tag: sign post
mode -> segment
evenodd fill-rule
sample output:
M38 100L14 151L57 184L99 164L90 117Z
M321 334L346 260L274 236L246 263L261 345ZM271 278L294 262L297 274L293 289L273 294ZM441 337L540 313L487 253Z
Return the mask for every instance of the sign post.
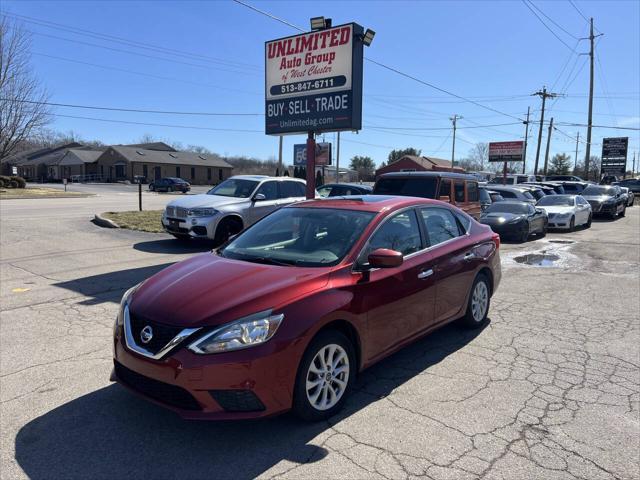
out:
M493 142L489 143L488 162L504 162L503 171L503 184L506 185L507 167L508 162L520 161L524 161L524 141L509 141L505 142Z
M614 138L603 138L602 146L601 167L601 175L612 175L626 177L626 169L628 145L628 137L616 137Z
M329 19L323 21L324 27L306 33L265 42L265 134L270 135L307 134L306 176L307 186L307 199L315 198L316 135L321 132L356 131L362 129L362 85L364 30L359 24L351 23L332 27Z

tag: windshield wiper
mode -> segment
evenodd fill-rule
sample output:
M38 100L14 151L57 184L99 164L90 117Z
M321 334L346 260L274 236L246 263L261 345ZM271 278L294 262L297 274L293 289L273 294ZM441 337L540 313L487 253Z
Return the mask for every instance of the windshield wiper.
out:
M268 264L282 266L291 266L296 265L299 261L287 261L266 257L242 256L240 260L248 261L248 262Z

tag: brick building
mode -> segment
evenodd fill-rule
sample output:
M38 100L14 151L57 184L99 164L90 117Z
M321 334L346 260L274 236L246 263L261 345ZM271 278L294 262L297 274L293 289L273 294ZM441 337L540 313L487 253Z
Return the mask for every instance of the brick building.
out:
M425 171L449 171L461 173L466 171L460 167L451 167L451 163L450 161L433 157L405 155L395 162L380 168L376 170L375 174L376 178L385 173L396 172Z

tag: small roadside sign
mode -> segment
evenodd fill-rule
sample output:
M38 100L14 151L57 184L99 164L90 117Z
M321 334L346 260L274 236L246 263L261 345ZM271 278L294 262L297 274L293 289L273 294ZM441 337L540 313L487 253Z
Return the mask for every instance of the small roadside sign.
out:
M523 161L524 141L508 141L506 142L493 142L489 143L488 162L504 162Z

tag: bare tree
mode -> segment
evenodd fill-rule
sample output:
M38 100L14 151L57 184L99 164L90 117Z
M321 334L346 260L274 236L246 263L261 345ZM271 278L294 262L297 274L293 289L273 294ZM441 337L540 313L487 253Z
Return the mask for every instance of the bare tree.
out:
M470 161L474 163L479 166L480 171L484 170L485 164L488 160L488 154L489 148L488 143L479 142L475 144L469 152L468 156Z
M49 123L51 118L48 106L43 103L49 100L47 93L33 73L30 66L30 50L31 40L27 31L20 25L9 21L6 16L1 16L0 21L0 159L11 155L26 140L40 129Z

